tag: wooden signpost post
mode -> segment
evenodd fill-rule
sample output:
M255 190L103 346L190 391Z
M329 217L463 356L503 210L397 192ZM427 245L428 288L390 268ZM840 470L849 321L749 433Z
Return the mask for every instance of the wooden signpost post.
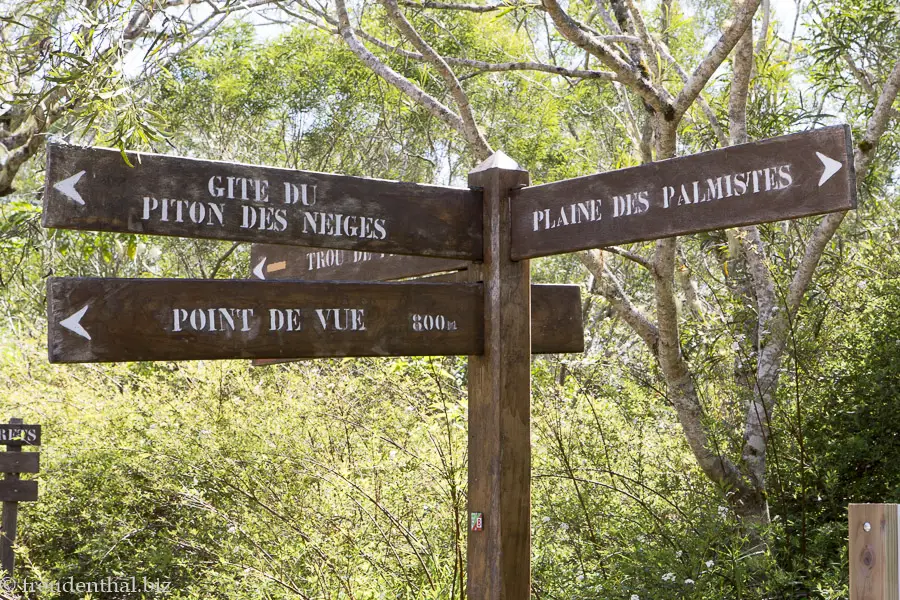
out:
M334 250L287 250L273 246L254 248L252 271L257 281L51 279L48 285L49 354L52 362L221 358L293 358L334 356L469 355L469 449L467 597L471 600L528 600L530 590L530 354L538 345L542 311L577 311L580 328L580 303L547 301L539 311L539 290L530 285L528 258L746 224L766 222L853 208L857 199L848 127L832 127L617 171L528 188L529 175L500 151L470 173L468 190L147 155L129 155L136 168L127 167L115 151L56 146L49 147L45 226L266 242ZM406 278L436 271L461 269L466 260L477 264L450 277L474 283L343 283L314 280L349 276L370 279ZM271 279L306 279L302 281L258 281ZM402 258L384 253L415 255Z
M39 452L22 452L22 445L37 446L41 444L41 425L24 425L22 419L12 418L9 424L0 425L0 444L6 444L8 452L0 453L0 472L5 473L5 477L0 483L0 501L2 501L2 526L0 526L0 568L5 573L0 573L0 577L12 577L14 572L15 556L13 549L17 534L18 502L36 501L38 497L38 486L36 481L20 480L20 473L37 473L39 469Z

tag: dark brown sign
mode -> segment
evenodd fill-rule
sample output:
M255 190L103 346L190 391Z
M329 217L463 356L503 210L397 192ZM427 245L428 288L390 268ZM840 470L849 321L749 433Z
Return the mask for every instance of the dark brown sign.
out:
M531 318L532 354L580 353L584 351L584 332L582 319L580 289L578 285L535 284L531 285ZM257 359L253 361L253 366L263 366L291 362L291 359Z
M43 223L44 227L272 243L473 260L482 258L482 205L479 192L462 189L140 153L128 153L130 168L117 150L48 144Z
M856 207L856 190L850 127L845 125L825 128L653 163L641 166L522 189L514 192L512 203L512 258L516 260L737 226L782 220L850 209Z
M4 452L0 454L0 473L39 473L39 461L40 453L36 452Z
M101 279L51 278L48 282L49 362L90 362L246 358L300 358L358 356L441 355L473 355L483 353L483 293L481 284L405 283L268 282L244 280Z
M0 483L0 501L5 502L19 502L36 501L38 498L38 485L36 481L30 480L2 480Z
M253 276L258 279L291 279L312 281L325 280L387 281L446 271L454 271L466 268L470 263L464 260L423 257L333 249L322 249L263 244L253 244L251 248L251 268Z
M41 444L41 425L11 424L0 424L0 445L25 445L36 446Z

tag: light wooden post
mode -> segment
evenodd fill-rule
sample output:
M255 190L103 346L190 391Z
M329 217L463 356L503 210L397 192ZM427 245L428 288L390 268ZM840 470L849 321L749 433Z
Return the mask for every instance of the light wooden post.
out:
M898 552L898 521L900 521L900 504L849 504L849 555L850 577L850 600L900 600L900 552Z
M469 174L469 187L483 189L484 223L484 262L483 266L485 335L484 355L469 357L468 384L469 406L468 503L470 516L468 537L467 596L468 600L527 600L530 596L530 476L530 284L529 261L510 261L510 191L528 185L530 176L505 154L498 152ZM473 520L482 515L481 530L473 530Z

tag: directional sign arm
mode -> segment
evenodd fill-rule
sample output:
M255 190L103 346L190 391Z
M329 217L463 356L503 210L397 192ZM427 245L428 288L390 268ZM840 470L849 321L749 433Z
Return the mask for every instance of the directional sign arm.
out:
M48 282L49 357L51 362L99 362L152 360L185 360L243 358L306 358L347 356L478 355L484 351L482 284L301 282L236 280L104 279L50 278Z
M852 158L851 132L848 126L834 126L619 170L517 190L512 204L512 257L516 260L734 227L782 220L851 209L856 206L856 189Z
M479 261L483 256L481 194L466 189L176 157L146 153L128 153L133 167L127 164L118 150L80 147L53 143L47 145L47 181L52 183L45 194L42 222L45 227L279 244Z

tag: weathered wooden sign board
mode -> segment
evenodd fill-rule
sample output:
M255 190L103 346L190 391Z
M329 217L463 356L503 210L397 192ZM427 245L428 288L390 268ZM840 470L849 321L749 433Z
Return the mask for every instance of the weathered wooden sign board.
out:
M521 189L514 194L512 204L512 256L515 260L731 227L775 221L850 209L856 207L856 190L850 127L845 125L820 129L648 164L641 166Z
M465 260L446 259L356 251L285 246L270 244L252 244L251 249L251 266L253 276L258 279L331 280L384 281L409 278L434 273L464 269L471 263Z
M531 350L533 354L579 353L584 351L584 333L581 309L580 286L573 285L531 284ZM256 359L252 361L254 366L263 366L288 362L293 359Z
M6 445L8 451L0 454L0 472L6 474L0 484L0 501L2 501L2 517L0 517L0 568L3 572L0 576L13 577L15 561L14 545L17 535L18 502L36 501L38 497L38 482L20 479L20 473L37 473L39 469L39 452L22 452L22 445L38 446L41 442L41 425L25 425L21 418L12 418L9 424L0 424L0 445Z
M482 258L481 200L472 190L148 154L127 153L133 168L125 163L119 151L48 143L43 227L286 244L474 260Z
M28 425L11 423L9 424L0 424L0 445L9 444L36 446L41 444L41 425Z
M483 353L483 293L481 284L405 283L268 282L245 280L113 279L51 278L48 282L49 362L88 362L249 358L302 358L350 356L471 355Z
M329 250L324 251L284 246L254 244L251 249L251 268L254 277L261 279L282 280L358 280L375 281L409 277L443 271L455 271L445 276L419 280L426 282L463 282L471 280L464 269L472 263L463 261L374 254ZM581 306L580 287L576 285L559 285L537 284L531 286L531 300L532 354L584 352L584 339ZM259 366L284 363L292 359L255 359L252 364Z
M38 486L36 481L26 480L2 480L0 483L0 501L7 502L13 502L36 501L38 497Z

